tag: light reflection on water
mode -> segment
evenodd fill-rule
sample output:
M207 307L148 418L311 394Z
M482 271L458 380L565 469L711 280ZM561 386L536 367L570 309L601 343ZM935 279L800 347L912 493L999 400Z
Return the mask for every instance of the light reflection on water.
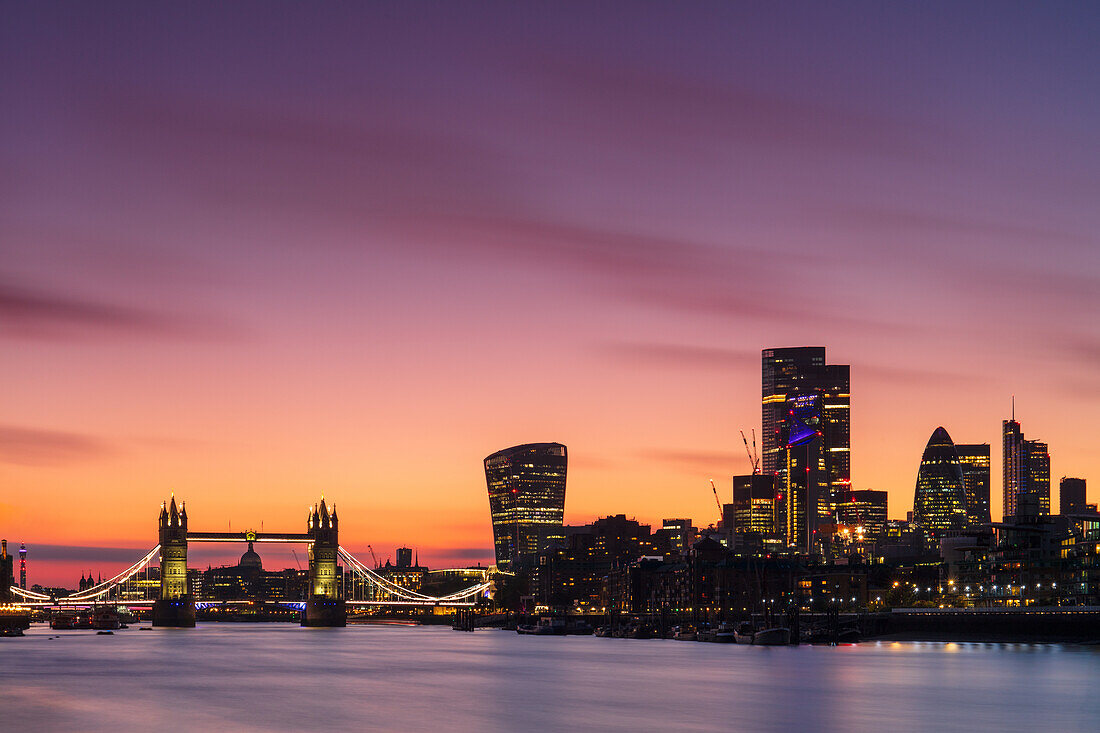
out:
M23 639L0 639L0 719L4 730L50 731L76 727L83 731L296 731L309 729L489 731L628 730L846 731L1023 730L1096 731L1100 706L1094 687L1100 674L1100 648L1053 645L937 643L869 643L840 647L773 648L656 640L526 637L503 631L453 632L447 627L350 627L346 629L303 629L287 624L207 624L191 630L120 631L111 636L35 628Z

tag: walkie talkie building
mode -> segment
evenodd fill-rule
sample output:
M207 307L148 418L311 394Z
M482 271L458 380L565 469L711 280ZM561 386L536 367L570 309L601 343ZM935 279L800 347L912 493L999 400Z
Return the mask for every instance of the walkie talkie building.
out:
M558 443L536 443L516 446L499 451L485 458L484 463L494 535L496 563L502 570L531 559L554 542L564 540L563 526L567 465L567 447Z

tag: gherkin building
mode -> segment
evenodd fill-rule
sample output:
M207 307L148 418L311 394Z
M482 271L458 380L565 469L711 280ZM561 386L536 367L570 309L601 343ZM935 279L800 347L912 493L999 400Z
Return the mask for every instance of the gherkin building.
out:
M938 427L929 439L921 460L916 482L913 519L926 536L934 538L942 535L945 531L964 528L967 523L965 486L960 462L952 439L943 427Z

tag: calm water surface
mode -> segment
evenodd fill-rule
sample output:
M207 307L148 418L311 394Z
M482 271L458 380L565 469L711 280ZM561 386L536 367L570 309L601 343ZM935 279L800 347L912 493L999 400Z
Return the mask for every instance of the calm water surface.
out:
M644 641L584 637L540 638L493 630L462 633L443 627L350 627L346 629L304 629L289 625L206 624L190 630L120 631L111 636L35 628L23 639L0 639L0 731L301 731L305 730L502 731L616 730L857 731L1100 731L1100 648L1072 646L917 643L868 643L843 647L773 648L656 640Z

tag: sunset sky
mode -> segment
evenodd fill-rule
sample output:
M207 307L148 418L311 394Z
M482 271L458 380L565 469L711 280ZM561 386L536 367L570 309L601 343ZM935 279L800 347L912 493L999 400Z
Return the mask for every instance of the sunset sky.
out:
M760 428L760 349L825 344L830 362L851 364L853 486L889 490L891 517L911 509L917 465L929 434L942 424L957 442L993 443L993 516L1000 517L1000 428L1013 395L1025 435L1050 442L1052 474L1088 477L1090 502L1100 498L1100 204L1100 13L1089 4L815 3L454 4L365 2L321 10L311 3L7 4L0 30L0 536L30 547L30 583L75 585L82 568L113 575L155 544L158 505L172 491L187 502L192 528L304 531L306 506L322 494L339 505L342 544L363 558L408 543L432 567L492 561L492 538L481 459L517 442L560 441L571 451L565 521L574 524L621 512L647 522L688 515L701 527L718 519L707 478L729 491L730 475L749 469L738 431ZM238 556L243 547L192 548L194 567ZM268 566L293 565L293 557L271 552Z

